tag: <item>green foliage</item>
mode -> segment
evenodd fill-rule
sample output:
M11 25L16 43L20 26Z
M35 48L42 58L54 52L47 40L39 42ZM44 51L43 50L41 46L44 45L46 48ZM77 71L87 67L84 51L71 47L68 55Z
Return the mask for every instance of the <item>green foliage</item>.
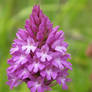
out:
M25 19L27 19L32 10L33 5L38 3L39 4L40 2L41 7L46 15L47 15L54 24L54 26L56 25L60 25L60 29L62 29L65 33L66 42L67 40L69 43L69 49L68 51L72 54L72 58L70 61L72 62L73 66L73 72L69 71L70 73L70 77L72 78L72 82L67 84L69 85L69 89L67 91L63 91L59 85L56 85L51 92L92 92L91 90L92 90L91 86L92 82L90 79L90 75L92 68L92 63L90 59L85 55L85 52L89 43L92 42L92 0L0 0L0 42L0 92L30 92L25 83L16 88L13 89L15 90L10 90L8 85L6 85L7 78L6 74L6 70L8 66L7 62L7 58L9 58L9 50L11 46L11 44L14 38L18 28L23 28L25 21Z

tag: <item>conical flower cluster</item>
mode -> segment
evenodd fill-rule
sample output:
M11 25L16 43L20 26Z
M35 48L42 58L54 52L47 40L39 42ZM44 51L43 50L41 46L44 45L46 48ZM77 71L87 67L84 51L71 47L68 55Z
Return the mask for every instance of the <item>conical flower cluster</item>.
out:
M15 39L13 44L12 45L12 49L11 47L10 53L12 56L12 58L8 60L9 67L7 70L8 80L7 84L10 86L11 90L12 88L17 86L23 82L25 82L28 86L31 92L43 92L46 90L50 90L51 84L55 81L59 84L61 85L62 83L62 87L63 89L67 89L66 81L67 82L71 81L70 80L70 79L66 77L70 74L68 74L68 70L72 70L71 63L66 60L70 59L70 54L67 53L67 49L68 45L64 40L64 32L62 31L58 31L59 27L60 26L55 26L57 27L53 28L53 24L50 21L47 16L43 14L42 10L40 10L40 6L36 5L35 5L33 9L29 19L27 19L25 25L25 29L19 29L17 33L16 34L17 38Z

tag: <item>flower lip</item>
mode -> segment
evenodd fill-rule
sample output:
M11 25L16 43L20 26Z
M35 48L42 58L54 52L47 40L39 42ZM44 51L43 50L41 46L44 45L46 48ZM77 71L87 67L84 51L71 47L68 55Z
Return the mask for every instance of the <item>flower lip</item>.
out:
M36 50L37 46L38 43L35 43L33 39L29 37L28 39L27 37L27 43L26 44L22 46L22 50L24 51L25 49L27 55L28 53L29 55L30 51L34 52Z
M37 88L40 86L41 86L41 84L37 82L35 84L36 89Z
M45 67L46 66L42 63L38 61L40 60L36 57L33 58L34 63L33 61L32 63L28 65L28 70L32 72L37 73L39 71L44 69Z
M41 59L41 62L50 61L52 59L52 55L51 57L48 45L43 45L43 46L40 51L37 51L36 53L37 57Z

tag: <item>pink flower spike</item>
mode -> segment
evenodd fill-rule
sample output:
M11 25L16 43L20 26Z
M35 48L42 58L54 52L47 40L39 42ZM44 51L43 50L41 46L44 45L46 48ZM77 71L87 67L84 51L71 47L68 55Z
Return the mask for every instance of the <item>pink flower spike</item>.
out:
M25 24L24 29L22 29L20 28L16 34L16 37L13 42L12 47L10 50L10 53L12 57L10 59L9 58L7 63L10 65L7 70L8 81L7 84L11 87L9 88L17 87L20 83L25 82L28 86L31 92L43 92L51 90L51 86L55 86L54 85L53 81L61 85L63 89L67 89L68 87L66 83L71 81L70 80L68 77L69 73L68 74L68 70L72 70L72 65L69 61L68 63L68 59L71 59L70 54L67 53L67 49L68 45L67 42L64 41L64 33L61 29L59 32L59 26L53 27L53 24L45 14L41 10L39 5L35 5L33 8L32 13L26 21Z

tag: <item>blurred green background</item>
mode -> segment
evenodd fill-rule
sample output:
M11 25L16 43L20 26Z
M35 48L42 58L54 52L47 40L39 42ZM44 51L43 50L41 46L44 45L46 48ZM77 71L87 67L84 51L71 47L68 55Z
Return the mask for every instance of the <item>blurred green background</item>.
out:
M92 0L0 0L0 92L30 92L25 83L24 83L16 88L15 88L12 90L10 90L8 85L6 85L7 78L6 74L6 70L8 66L7 62L7 58L10 58L9 51L12 42L15 37L15 33L17 32L18 28L24 28L25 21L28 17L29 19L29 14L31 13L33 5L37 3L40 3L41 7L42 8L44 13L50 18L51 22L53 22L54 26L59 25L60 25L60 29L61 29L65 32L65 36L66 40L69 44L68 53L69 51L72 55L72 59L70 61L72 62L73 66L72 65L73 69L72 73L70 70L70 77L72 78L72 82L70 83L68 83L69 89L65 91L63 91L61 87L58 85L55 86L51 92L92 92L92 80L90 77L90 76L92 72L92 59L88 58L85 53L88 46L88 44L92 42Z

